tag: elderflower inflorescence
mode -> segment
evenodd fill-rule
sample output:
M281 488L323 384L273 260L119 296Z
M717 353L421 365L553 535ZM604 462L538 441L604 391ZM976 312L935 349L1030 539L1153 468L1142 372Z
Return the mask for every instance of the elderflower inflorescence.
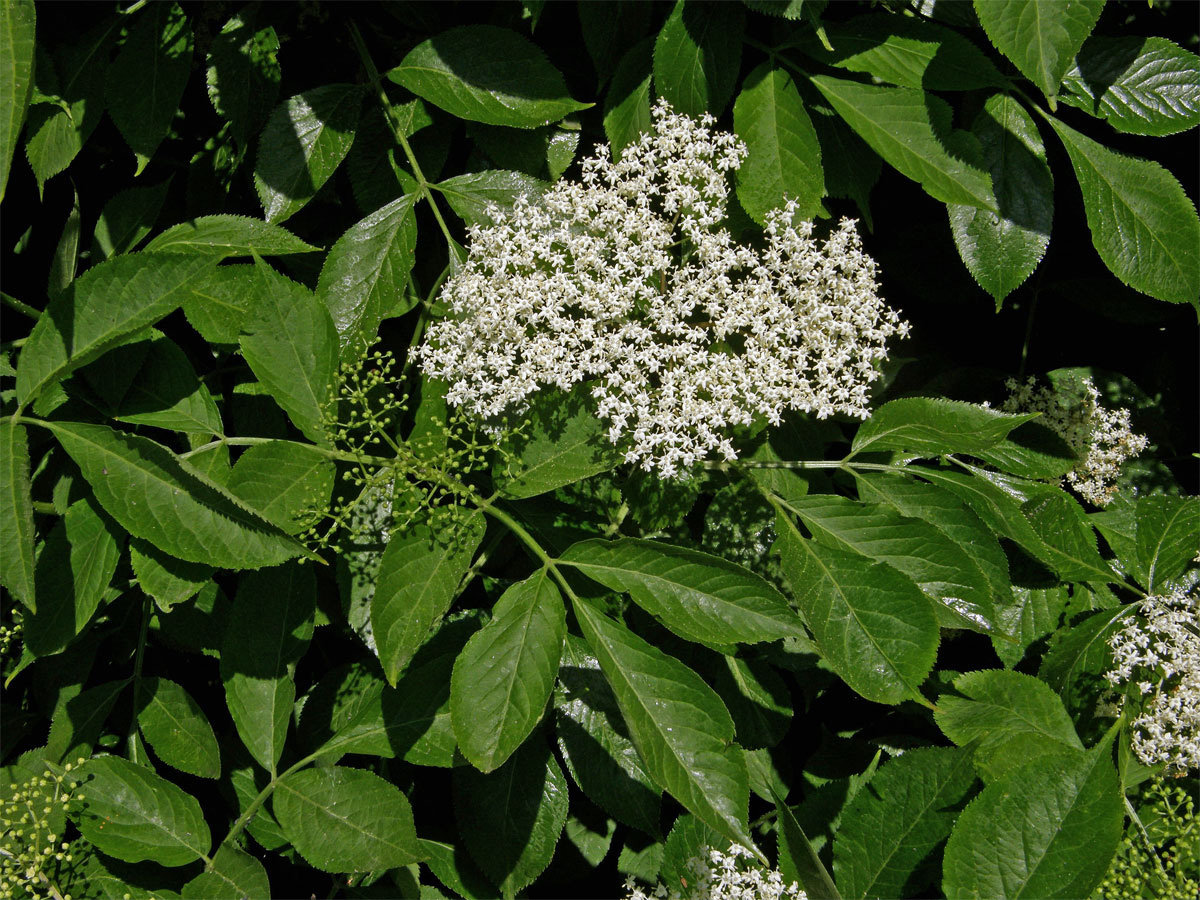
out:
M1106 506L1114 497L1121 464L1126 460L1137 455L1148 446L1147 437L1132 433L1129 409L1107 410L1100 403L1100 393L1090 379L1069 382L1058 388L1038 387L1036 378L1031 377L1024 382L1009 378L1005 385L1011 393L1001 408L1006 413L1042 413L1040 422L1055 431L1081 458L1081 462L1065 476L1065 481L1081 496L1097 506Z
M469 258L442 290L452 317L431 326L419 354L424 372L448 383L447 400L485 421L524 410L531 396L547 387L565 391L586 380L610 441L624 450L626 460L671 478L712 454L736 459L731 430L762 418L775 425L786 408L826 417L836 413L867 417L869 388L890 336L907 334L907 325L878 297L875 264L863 251L854 223L845 219L822 244L813 238L812 222L794 224L795 203L768 214L763 249L739 246L724 227L730 175L740 167L747 150L732 134L712 132L714 120L674 114L664 100L653 111L653 129L613 161L604 145L583 164L582 183L560 181L538 199L520 198L508 213L489 206L492 225L471 227Z
M1136 685L1143 697L1143 711L1132 723L1132 745L1135 755L1147 766L1165 764L1169 772L1181 773L1200 768L1200 622L1197 617L1198 605L1194 592L1180 586L1166 595L1152 595L1143 601L1141 617L1133 618L1110 638L1114 667L1105 677L1113 686Z
M691 878L678 886L666 886L660 883L648 894L635 884L631 877L624 885L629 892L624 900L683 900L689 898L708 900L807 900L807 895L796 882L786 884L779 870L766 871L755 864L753 855L748 849L733 843L726 852L706 847L706 858L693 857L687 865Z

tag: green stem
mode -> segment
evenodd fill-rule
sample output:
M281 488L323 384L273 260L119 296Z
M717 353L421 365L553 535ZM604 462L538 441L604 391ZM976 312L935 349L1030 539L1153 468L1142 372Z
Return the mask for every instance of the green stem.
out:
M135 658L133 681L133 711L126 739L129 757L131 761L138 762L137 719L139 710L142 674L145 647L147 642L148 626L151 613L151 597L147 594L143 594L143 608L139 635Z
M52 503L40 501L32 501L32 508L34 513L48 515L59 515L58 511Z
M126 9L121 11L121 15L131 15L137 12L149 2L149 0L138 0Z
M574 603L580 602L578 598L557 565L557 560L549 555L536 539L514 518L506 512L487 501L477 501L477 507L483 512L505 525L550 572L565 595Z
M234 840L249 823L261 807L274 791L279 782L294 772L313 762L320 757L322 753L318 750L296 762L281 773L274 776L249 805L231 827L225 838L218 847Z
M371 57L360 32L355 23L351 22L349 26L350 32L361 60L367 72L369 80L376 91L389 125L397 141L401 146L410 165L420 191L428 202L437 223L447 241L448 248L453 248L454 241L435 201L429 183L425 177L401 127L395 120L392 106L382 85L380 74Z

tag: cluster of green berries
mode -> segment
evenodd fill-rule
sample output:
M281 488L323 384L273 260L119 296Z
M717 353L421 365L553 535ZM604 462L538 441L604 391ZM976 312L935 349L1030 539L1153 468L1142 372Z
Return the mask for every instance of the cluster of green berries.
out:
M1103 881L1093 893L1092 900L1190 900L1200 896L1200 818L1197 814L1195 797L1172 779L1160 776L1147 784L1139 812L1144 831L1135 823L1131 824Z
M84 760L79 758L74 765L57 766L45 761L42 775L32 775L23 782L8 785L8 794L0 804L0 896L38 900L52 897L71 900L71 896L61 889L77 878L77 848L64 839L68 808L84 800L84 795L75 791L80 783L69 774Z
M19 609L13 608L11 624L0 624L0 658L14 657L20 655L23 630L23 617Z

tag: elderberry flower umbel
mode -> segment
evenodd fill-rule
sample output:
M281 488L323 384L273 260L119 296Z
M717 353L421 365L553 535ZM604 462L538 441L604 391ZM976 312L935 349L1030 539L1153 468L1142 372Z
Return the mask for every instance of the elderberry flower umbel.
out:
M683 900L693 898L707 900L807 900L807 895L796 882L786 883L779 870L767 871L757 865L751 852L740 845L732 844L726 852L706 847L701 857L694 857L687 862L687 876L680 879L681 884L675 885L658 884L650 893L646 893L630 878L624 883L628 893L625 900Z
M1113 669L1105 675L1114 688L1133 684L1141 695L1141 713L1132 723L1132 745L1135 755L1147 766L1165 764L1168 771L1179 774L1200 768L1200 622L1197 617L1198 605L1194 591L1179 587L1167 594L1149 596L1142 603L1141 616L1133 617L1108 640L1113 654Z
M1116 482L1120 475L1120 466L1127 459L1136 456L1148 446L1147 437L1132 432L1130 409L1107 410L1100 403L1100 393L1091 380L1069 378L1057 387L1038 387L1036 378L1031 377L1024 382L1009 378L1006 385L1010 393L1001 410L1010 413L1042 413L1041 423L1055 431L1075 452L1081 461L1063 479L1080 495L1098 507L1107 505L1117 493Z
M724 226L730 175L740 167L747 150L731 133L713 133L714 119L677 115L662 101L654 108L652 130L613 161L605 145L583 163L582 183L560 181L539 198L520 198L510 212L489 206L490 225L471 227L469 258L442 290L452 316L432 326L419 355L425 373L448 383L447 400L485 421L524 410L533 394L546 389L565 391L585 381L610 441L624 450L626 460L670 478L712 454L735 460L731 430L760 418L775 425L787 408L824 417L837 413L867 417L869 389L889 336L907 334L907 326L878 296L875 263L864 253L853 222L845 219L824 242L814 239L812 222L795 223L794 202L768 214L762 249L738 245Z

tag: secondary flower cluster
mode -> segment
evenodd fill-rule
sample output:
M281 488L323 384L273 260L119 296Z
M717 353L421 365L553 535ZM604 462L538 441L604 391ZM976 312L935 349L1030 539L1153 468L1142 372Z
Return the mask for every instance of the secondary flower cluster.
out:
M625 900L681 900L688 898L703 898L707 900L807 900L807 895L796 882L786 885L778 869L767 872L755 864L753 855L748 849L733 843L725 853L712 848L707 850L707 859L694 857L688 861L688 870L691 876L684 885L667 887L659 883L650 895L635 885L632 878L628 879L625 886L629 892Z
M1163 764L1171 771L1180 773L1200 768L1200 624L1195 593L1181 587L1164 596L1150 596L1143 603L1143 617L1132 619L1109 639L1115 667L1105 677L1116 687L1135 684L1145 699L1143 712L1132 723L1132 746L1137 757L1148 766Z
M794 203L769 215L762 249L737 245L724 227L730 174L739 168L747 150L732 134L712 132L713 119L677 115L662 101L653 111L653 129L613 161L606 146L583 164L582 183L559 182L538 199L521 198L509 212L489 206L492 225L471 228L469 258L441 293L452 317L433 325L419 354L424 372L448 383L447 400L486 421L523 410L532 394L547 388L565 391L586 380L611 442L625 450L626 460L670 478L712 454L736 459L731 431L761 418L775 424L787 408L825 417L835 413L867 417L869 388L890 336L907 334L907 325L878 297L875 263L864 253L853 222L843 221L823 243L813 238L812 223L794 224Z
M1089 378L1058 388L1038 387L1036 379L1031 377L1023 383L1011 378L1005 383L1010 393L1002 408L1004 412L1042 413L1041 423L1055 431L1081 457L1081 461L1064 479L1081 496L1097 506L1106 506L1117 492L1115 483L1120 474L1120 466L1127 459L1137 455L1149 445L1146 437L1132 433L1129 409L1108 410L1100 405L1100 393Z

